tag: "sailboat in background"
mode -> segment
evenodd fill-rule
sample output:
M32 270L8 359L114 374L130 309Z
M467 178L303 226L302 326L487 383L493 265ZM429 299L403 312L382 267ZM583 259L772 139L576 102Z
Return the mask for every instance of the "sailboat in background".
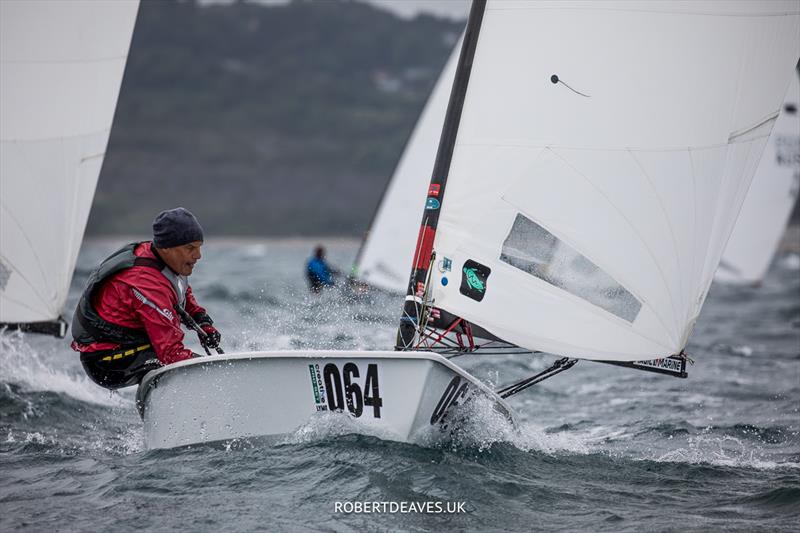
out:
M319 411L344 411L383 437L410 442L454 424L453 407L486 400L494 411L514 423L514 414L504 399L587 358L686 377L683 353L784 96L800 44L800 9L794 1L750 2L498 1L473 1L427 194L416 203L423 211L395 351L308 351L225 354L185 361L148 372L136 393L147 448L164 448L201 442L290 432ZM497 347L562 355L550 370L494 391L443 356L491 352Z
M354 275L359 280L387 291L401 294L407 291L407 267L412 263L419 212L422 208L434 163L463 39L463 35L458 41L433 89L408 141L397 166L387 186L355 261Z
M797 71L789 87L780 116L777 120L762 158L715 276L715 281L738 284L758 284L764 278L784 233L790 216L800 193L800 78Z
M138 0L33 1L5 0L0 3L0 326L65 336L66 324L61 315L66 299L106 149L139 4Z

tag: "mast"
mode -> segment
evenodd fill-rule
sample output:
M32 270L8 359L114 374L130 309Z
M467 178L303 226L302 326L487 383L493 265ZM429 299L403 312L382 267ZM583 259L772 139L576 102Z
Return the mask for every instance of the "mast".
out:
M433 252L433 244L458 130L478 39L485 9L486 0L473 0L449 102L434 166L414 255L409 284L399 327L395 349L400 350L408 350L412 347L419 319L418 306L422 301Z

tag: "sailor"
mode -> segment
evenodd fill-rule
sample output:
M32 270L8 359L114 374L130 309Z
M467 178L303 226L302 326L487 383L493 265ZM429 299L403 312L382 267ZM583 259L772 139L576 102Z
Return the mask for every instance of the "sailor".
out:
M315 248L313 256L307 261L306 268L306 272L310 290L314 292L320 292L323 288L334 286L334 280L333 275L339 272L330 267L325 259L325 249L320 245Z
M114 252L90 275L86 288L79 301L72 320L73 350L80 352L81 363L91 379L105 388L114 389L138 384L147 372L158 367L198 356L183 345L184 334L181 328L181 320L196 328L204 346L214 348L218 346L221 336L203 307L197 303L187 279L200 259L204 232L194 215L182 207L161 212L153 221L153 241L131 243Z

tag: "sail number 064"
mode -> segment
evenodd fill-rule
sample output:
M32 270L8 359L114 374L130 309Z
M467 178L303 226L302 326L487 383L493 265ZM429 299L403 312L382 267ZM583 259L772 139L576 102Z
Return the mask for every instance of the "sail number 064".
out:
M369 364L366 373L363 389L358 383L360 376L358 365L351 363L347 363L343 366L341 374L336 364L329 363L324 366L323 375L328 407L332 411L343 411L345 406L354 417L361 417L365 406L372 407L374 418L381 418L381 408L383 403L379 390L377 364Z

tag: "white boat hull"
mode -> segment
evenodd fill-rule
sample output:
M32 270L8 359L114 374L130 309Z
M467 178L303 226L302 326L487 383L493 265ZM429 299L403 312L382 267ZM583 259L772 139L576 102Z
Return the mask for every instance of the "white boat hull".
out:
M404 442L414 442L445 426L448 412L468 399L480 396L490 399L495 409L514 424L514 416L507 404L485 385L449 361L436 354L424 352L354 352L311 351L307 352L261 352L221 355L194 359L161 368L146 375L137 392L137 402L144 424L144 438L147 449L168 448L198 443L261 436L288 435L321 412L341 410L380 436Z

